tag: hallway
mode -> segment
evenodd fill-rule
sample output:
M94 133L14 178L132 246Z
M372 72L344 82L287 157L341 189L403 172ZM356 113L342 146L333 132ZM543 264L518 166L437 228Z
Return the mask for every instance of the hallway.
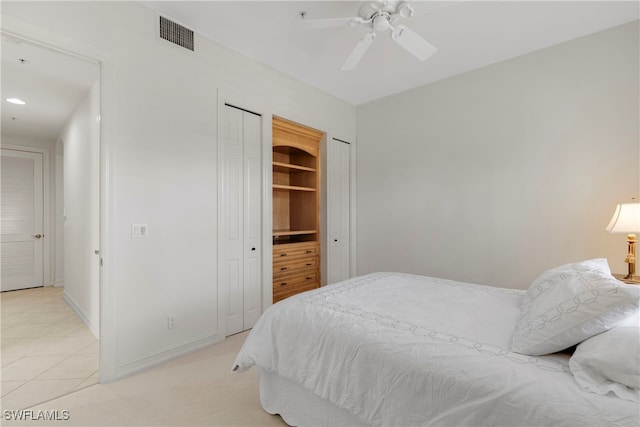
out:
M0 293L0 313L1 325L0 346L2 371L0 377L1 381L2 409L14 410L26 408L88 386L98 383L98 341L75 313L63 299L63 288L44 287Z

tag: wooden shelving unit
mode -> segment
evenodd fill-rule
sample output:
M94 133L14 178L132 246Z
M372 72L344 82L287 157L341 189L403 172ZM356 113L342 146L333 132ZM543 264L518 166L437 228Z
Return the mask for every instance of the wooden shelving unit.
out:
M324 133L280 118L273 117L273 260L274 265L273 294L275 302L297 293L320 287L320 237L320 202L319 145Z

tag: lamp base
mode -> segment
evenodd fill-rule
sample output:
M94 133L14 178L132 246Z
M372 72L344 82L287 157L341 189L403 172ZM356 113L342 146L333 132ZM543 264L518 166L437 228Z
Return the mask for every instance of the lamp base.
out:
M640 285L640 276L631 276L623 274L613 274L614 277L619 280L627 284Z

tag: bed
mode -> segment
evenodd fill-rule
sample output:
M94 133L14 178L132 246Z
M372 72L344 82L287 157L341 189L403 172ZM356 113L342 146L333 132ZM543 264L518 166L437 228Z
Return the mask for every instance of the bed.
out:
M568 350L533 356L512 350L517 336L530 338L546 328L535 323L536 311L558 297L557 274L541 275L528 291L490 287L410 274L383 272L365 275L291 297L272 306L264 313L248 336L234 363L233 370L238 373L257 365L260 376L260 400L267 413L280 414L287 424L298 426L340 425L349 426L481 426L639 426L640 419L635 376L629 380L625 371L622 385L607 379L617 387L589 392L575 380L570 361L575 353ZM582 342L611 330L631 329L636 337L638 302L638 289L611 278L608 282L614 289L595 299L609 299L607 315L598 317L595 326L581 320L577 338ZM575 265L562 266L564 274L583 287L584 276ZM573 305L595 306L571 289ZM559 319L543 323L563 321L583 309L574 307ZM545 347L558 338L543 335L540 343ZM638 355L625 355L624 359L636 365ZM551 345L564 347L566 340ZM591 270L594 264L580 264ZM549 349L539 348L528 352L545 351ZM593 296L593 287L586 292Z

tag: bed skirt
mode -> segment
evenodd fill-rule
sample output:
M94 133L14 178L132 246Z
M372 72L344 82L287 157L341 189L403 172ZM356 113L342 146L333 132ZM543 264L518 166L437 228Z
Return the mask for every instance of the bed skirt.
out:
M369 426L352 414L345 410L336 406L330 402L317 396L299 385L270 371L259 368L260 386L260 399L263 407L269 414L279 414L288 425L300 427L311 426L347 426L360 427Z

